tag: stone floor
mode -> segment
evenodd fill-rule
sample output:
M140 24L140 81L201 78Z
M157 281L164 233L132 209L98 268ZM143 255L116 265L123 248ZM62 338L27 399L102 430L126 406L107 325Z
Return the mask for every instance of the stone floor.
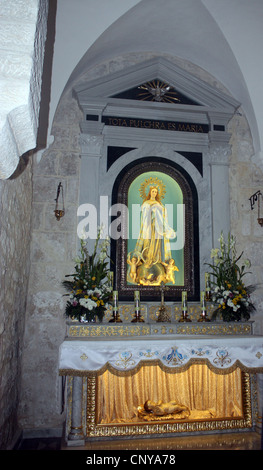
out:
M185 450L262 450L261 436L257 433L251 432L240 432L238 433L215 434L195 436L157 438L151 437L150 439L108 440L92 441L86 442L85 447L69 447L62 440L57 438L36 439L24 439L17 450L39 450L43 451L66 450L104 451L119 450L119 451L132 450Z
M16 450L26 450L24 451L32 450L36 451L37 450L46 451L61 450L61 439L59 438L26 438L28 439L23 439L18 446Z

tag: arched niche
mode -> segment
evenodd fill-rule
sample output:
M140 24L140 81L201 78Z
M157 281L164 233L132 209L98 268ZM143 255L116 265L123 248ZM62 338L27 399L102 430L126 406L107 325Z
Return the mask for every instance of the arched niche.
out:
M199 275L199 240L198 217L198 196L195 185L187 172L177 164L166 159L149 156L136 161L124 167L117 177L113 186L112 195L113 208L116 206L115 219L119 225L120 237L111 241L111 253L112 265L115 272L115 287L119 293L120 299L131 300L135 289L140 291L141 299L146 300L155 300L161 296L159 288L162 281L167 288L166 298L173 301L182 299L182 291L187 291L189 300L198 300L200 288ZM167 221L169 225L176 233L176 237L168 241L170 253L165 255L163 247L165 236L161 237L160 248L164 265L163 270L157 269L159 263L153 263L151 268L147 273L149 278L145 280L145 270L138 276L138 269L142 270L145 266L143 249L141 253L142 259L138 266L136 279L130 277L130 266L129 261L133 255L137 256L138 263L140 256L136 251L142 216L141 209L144 197L140 192L148 193L149 187L162 185L161 193L163 193L162 204L167 210ZM167 277L167 265L170 259L174 260L174 268L171 273L171 277ZM121 213L121 207L126 207L128 210ZM120 214L116 213L119 206ZM158 279L160 274L165 276Z

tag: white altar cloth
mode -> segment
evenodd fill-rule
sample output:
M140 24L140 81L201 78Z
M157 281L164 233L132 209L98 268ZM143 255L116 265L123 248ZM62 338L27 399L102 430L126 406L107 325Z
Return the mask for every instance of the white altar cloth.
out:
M263 372L263 336L241 336L221 337L195 336L187 335L186 337L174 336L156 339L108 340L100 340L92 341L66 339L60 347L59 368L60 375L72 375L73 370L77 375L87 372L98 372L109 365L113 369L120 371L129 371L138 366L141 362L158 360L160 364L170 368L182 368L198 360L210 363L213 368L224 370L238 366L244 369L248 369L252 372Z

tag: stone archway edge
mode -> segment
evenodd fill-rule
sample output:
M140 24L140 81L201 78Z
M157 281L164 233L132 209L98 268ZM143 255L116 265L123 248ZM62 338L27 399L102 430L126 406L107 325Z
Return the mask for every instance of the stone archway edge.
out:
M48 0L24 0L13 4L11 2L1 3L0 34L0 80L2 92L0 100L0 179L7 179L13 174L19 162L20 157L26 152L37 147L37 138L41 93L43 63L47 30Z

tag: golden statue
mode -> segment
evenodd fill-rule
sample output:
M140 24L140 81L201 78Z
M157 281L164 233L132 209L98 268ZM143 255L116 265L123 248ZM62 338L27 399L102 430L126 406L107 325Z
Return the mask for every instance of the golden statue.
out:
M144 404L138 407L138 417L146 421L179 420L184 420L213 419L217 416L216 410L214 408L201 410L195 409L190 410L186 405L180 404L175 401L171 401L167 403L165 403L160 400L158 402L154 402L148 399ZM232 416L238 416L238 411L236 411Z
M171 282L175 284L174 272L178 270L171 255L170 240L176 238L176 232L168 224L167 210L161 201L165 193L165 186L162 181L156 177L152 177L145 180L142 184L140 190L140 194L143 199L141 210L141 214L140 233L133 252L128 254L127 261L128 265L128 275L127 280L133 283L150 286L159 286L162 282L165 283Z
M171 282L174 284L175 284L174 271L179 271L178 267L175 264L175 263L174 259L170 259L168 262L168 263L163 262L161 263L165 266L166 278L166 282Z
M138 406L138 413L139 417L145 420L152 421L150 420L171 419L187 419L190 415L190 410L186 405L179 404L175 401L171 401L167 403L163 403L160 399L157 403L147 399L143 406Z

